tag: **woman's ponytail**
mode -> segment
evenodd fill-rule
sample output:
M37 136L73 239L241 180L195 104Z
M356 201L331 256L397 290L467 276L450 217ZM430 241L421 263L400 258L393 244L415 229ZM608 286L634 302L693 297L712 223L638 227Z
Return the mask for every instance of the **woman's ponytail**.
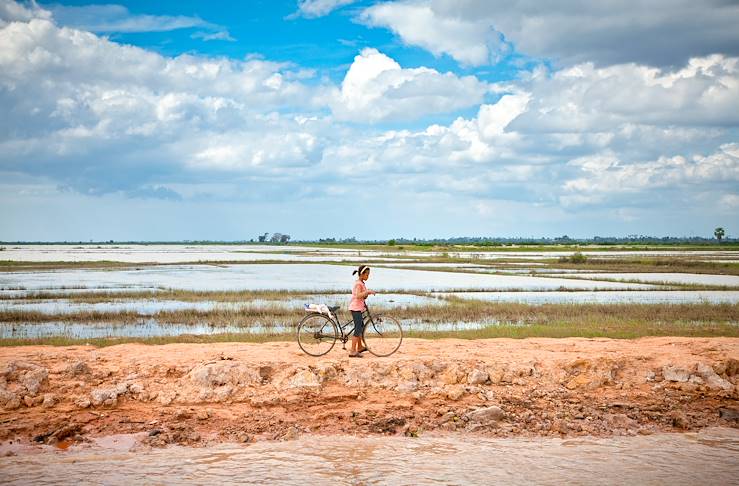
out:
M360 265L356 271L355 269L352 273L352 275L360 275L369 270L369 266L365 265Z

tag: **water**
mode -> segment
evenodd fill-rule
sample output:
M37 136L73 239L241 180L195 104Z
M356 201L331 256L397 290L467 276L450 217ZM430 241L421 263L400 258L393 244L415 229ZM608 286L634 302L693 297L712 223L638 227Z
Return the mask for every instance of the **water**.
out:
M160 322L155 319L142 319L136 323L96 322L59 322L55 321L43 322L0 322L0 339L42 339L60 337L80 340L106 338L147 338L189 335L244 334L291 334L295 332L297 324L304 315L296 313L292 323L279 324L239 326L231 325L214 325L204 322L185 324ZM496 320L491 319L477 322L456 321L441 323L427 323L414 320L404 320L400 323L405 331L440 332L475 330L501 324ZM340 316L342 324L347 320Z
M0 272L0 288L11 289L23 287L27 292L58 289L62 287L89 288L166 288L199 291L264 290L289 290L348 291L353 283L352 266L317 264L245 264L241 265L181 265L149 266L136 269L115 269L109 270L81 269L23 272ZM555 290L560 288L575 289L608 289L617 290L654 288L653 285L546 277L540 276L495 275L383 268L375 270L367 285L374 290L394 290L415 291L489 289Z
M72 262L111 261L129 263L181 263L205 261L241 261L246 262L262 260L295 261L331 261L335 260L358 261L363 260L365 252L337 250L323 251L309 247L257 245L102 245L98 246L48 245L39 245L25 246L21 245L7 248L2 253L2 259L17 261L38 262Z
M468 299L496 302L512 302L532 304L557 303L567 303L588 304L592 303L605 304L631 303L642 304L659 304L663 303L672 304L703 303L739 303L739 291L656 291L586 291L564 292L557 291L541 292L455 292L434 294L443 297L453 296Z
M189 301L146 299L131 300L117 299L111 301L90 303L72 302L67 299L45 300L0 300L0 311L23 312L38 312L46 314L68 314L82 312L112 313L121 312L134 312L143 316L150 316L160 312L191 310L203 312L219 310L245 310L259 308L271 308L302 309L305 303L323 303L327 305L337 305L346 310L350 298L349 294L315 294L276 300L257 299L241 302ZM414 306L434 306L445 305L446 302L438 298L407 294L388 293L372 296L372 305L385 307Z
M307 436L284 442L258 442L247 446L223 444L201 448L170 447L165 449L133 451L125 447L114 449L99 447L26 453L0 460L0 472L6 484L20 485L83 484L128 485L135 484L279 484L290 485L335 484L339 485L378 484L407 485L522 484L668 484L672 486L702 484L739 484L739 430L712 427L696 433L606 438L550 439L486 439L475 437L387 437Z
M267 259L289 261L321 261L341 259L349 261L358 261L369 258L380 258L415 257L422 258L447 256L472 260L501 260L520 259L535 260L552 259L572 255L575 251L490 251L470 252L357 250L328 247L324 248L291 246L261 245L138 245L113 244L109 245L13 245L3 250L2 259L20 261L112 261L134 263L181 263L203 261L251 261ZM706 261L739 261L739 251L684 251L676 250L654 251L628 250L609 250L605 251L581 251L586 256L602 259L632 257L669 257L699 259Z
M579 274L571 278L594 279L623 280L653 283L670 283L687 284L710 285L739 287L739 276L729 275L721 275L678 273L590 273L586 274Z
M145 338L193 335L236 334L290 333L294 331L294 326L256 326L243 327L231 325L222 325L216 326L205 323L187 324L161 323L153 319L143 319L139 322L134 324L128 323L124 324L107 322L60 322L10 323L0 322L0 339L39 339L61 337L80 340L106 338Z

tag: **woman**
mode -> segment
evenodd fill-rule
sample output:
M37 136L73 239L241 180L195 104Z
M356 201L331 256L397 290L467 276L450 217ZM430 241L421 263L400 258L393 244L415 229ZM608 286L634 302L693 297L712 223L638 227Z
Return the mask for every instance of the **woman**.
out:
M364 282L369 278L370 272L370 268L365 265L361 265L351 274L359 276L353 287L352 292L352 297L349 306L354 322L354 332L349 357L361 357L361 353L366 351L366 346L362 346L362 337L364 326L363 313L366 309L365 299L370 295L376 294L376 292L367 289Z

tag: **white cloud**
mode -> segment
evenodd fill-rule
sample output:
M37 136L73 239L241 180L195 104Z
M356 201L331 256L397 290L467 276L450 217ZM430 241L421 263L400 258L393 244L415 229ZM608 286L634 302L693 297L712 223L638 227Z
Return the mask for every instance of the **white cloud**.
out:
M56 25L48 20L35 18L27 22L13 22L0 27L0 101L9 116L0 121L0 169L45 175L88 195L119 191L136 196L171 198L171 194L162 190L166 183L194 180L211 170L216 181L226 172L272 177L280 174L283 167L295 168L320 161L321 145L312 129L316 122L294 120L290 112L322 110L333 87L314 81L306 70L258 59L243 61L182 55L171 59L136 47L120 45L90 33Z
M2 26L4 22L15 22L13 21L27 22L32 19L37 18L50 19L52 14L48 11L40 8L36 2L31 2L27 4L18 3L12 0L0 0L0 26Z
M684 64L690 57L701 57L715 53L739 55L739 3L720 0L697 2L689 0L675 0L666 5L656 5L652 2L611 0L595 2L572 0L553 2L540 2L532 0L514 0L502 3L485 0L405 0L377 4L366 8L360 15L361 20L371 26L385 27L396 33L406 43L424 48L435 54L447 54L463 64L480 65L488 63L509 49L508 40L520 52L530 56L548 58L563 66L591 61L600 66L633 62L656 66ZM502 34L506 42L499 41Z
M408 44L420 46L436 55L448 54L460 62L469 65L480 65L489 63L494 53L488 44L492 39L492 31L485 23L471 22L452 16L439 16L428 3L417 2L388 2L371 6L361 13L360 19L370 26L390 28Z
M716 55L703 58L691 59L686 67L675 71L667 71L628 63L598 69L589 62L551 73L540 69L522 82L522 88L533 93L528 112L517 120L515 124L530 131L553 132L570 132L611 131L626 123L671 126L728 126L739 124L739 59Z
M355 2L357 0L298 0L298 10L295 15L301 15L307 18L315 18L324 16L341 7Z
M320 78L322 72L253 57L244 61L183 55L173 58L135 47L122 45L91 33L57 25L29 10L28 19L0 25L0 104L7 115L0 118L0 178L21 176L91 195L118 194L128 198L244 201L264 203L290 198L318 212L339 207L361 187L361 197L387 205L399 203L399 221L413 214L443 213L449 225L482 217L500 221L502 211L525 211L529 220L549 224L551 218L592 210L591 223L600 224L607 209L624 221L642 212L661 215L658 205L684 211L683 198L702 211L719 201L729 209L737 193L738 124L737 59L720 55L695 58L677 68L659 69L631 63L600 68L590 63L522 74L519 79L492 85L474 78L424 68L405 68L379 50L367 49L355 58L339 87ZM417 121L425 116L453 113L465 108L478 113L426 126Z
M222 32L223 28L205 21L199 17L133 14L124 5L110 4L75 6L53 5L50 9L56 22L60 24L82 30L99 33L113 33L160 32L199 27Z
M578 167L584 175L575 179L566 181L563 186L565 192L588 196L595 195L598 200L606 199L615 194L641 192L649 192L660 188L688 189L692 186L710 183L728 183L735 187L739 180L739 169L738 144L725 144L717 152L707 156L696 155L689 159L683 156L663 157L653 161L630 163L624 163L611 153L584 157L570 161L570 165Z
M451 73L442 74L435 70L423 67L419 68L403 69L397 62L375 49L366 48L357 56L347 72L341 86L341 91L331 106L336 117L341 120L376 122L386 120L413 120L429 114L446 113L479 104L487 91L487 85L472 76L459 77Z

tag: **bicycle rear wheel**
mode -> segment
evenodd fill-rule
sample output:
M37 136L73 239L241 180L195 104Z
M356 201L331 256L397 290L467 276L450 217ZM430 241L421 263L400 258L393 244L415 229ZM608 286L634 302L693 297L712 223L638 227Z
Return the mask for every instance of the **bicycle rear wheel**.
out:
M338 337L338 333L335 323L331 319L324 315L315 313L308 315L302 319L297 328L297 338L299 346L304 352L312 356L321 356L326 354L333 348Z
M366 322L363 337L368 350L371 354L381 357L389 356L398 350L402 342L403 336L402 328L399 322L391 316L384 315L372 316L370 321Z

